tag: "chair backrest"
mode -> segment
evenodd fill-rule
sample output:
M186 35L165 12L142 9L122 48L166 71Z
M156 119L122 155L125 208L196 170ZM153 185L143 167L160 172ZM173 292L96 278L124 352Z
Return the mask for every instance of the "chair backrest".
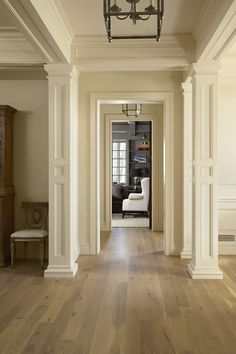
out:
M25 215L25 227L28 229L42 229L47 230L48 222L48 202L22 202L22 208L24 209Z
M142 194L144 198L146 205L147 208L148 206L149 200L150 186L149 188L150 178L148 177L146 177L142 179L141 184L142 190Z

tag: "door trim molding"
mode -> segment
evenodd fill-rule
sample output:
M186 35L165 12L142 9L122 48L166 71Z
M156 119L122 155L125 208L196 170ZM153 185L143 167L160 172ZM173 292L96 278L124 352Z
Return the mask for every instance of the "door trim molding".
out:
M100 251L100 104L107 104L136 103L163 103L164 137L164 176L165 181L164 188L164 213L165 217L164 224L165 240L164 245L165 255L173 255L175 251L174 242L174 175L173 128L174 124L173 115L173 92L167 92L159 91L157 92L102 92L90 94L90 250L91 254L98 254Z
M160 174L160 168L163 174L163 166L159 165L160 158L158 158L158 149L160 146L159 141L163 142L163 137L158 134L163 135L163 131L161 132L159 127L160 125L160 119L164 119L156 114L150 114L140 115L139 118L128 118L123 114L105 114L105 154L104 159L105 165L105 181L106 191L104 200L105 204L104 206L105 210L105 220L101 220L101 231L110 231L112 228L111 222L112 218L112 212L111 214L112 206L112 177L112 158L111 154L112 146L112 122L133 121L145 121L152 122L152 144L155 143L154 146L157 149L154 149L152 159L152 196L153 194L152 203L152 231L163 231L163 222L161 219L159 209L163 208L162 199L157 197L160 195L160 185L161 181ZM155 185L154 186L153 181L156 181ZM154 199L156 195L156 199L154 202ZM154 131L155 133L155 139L154 136Z

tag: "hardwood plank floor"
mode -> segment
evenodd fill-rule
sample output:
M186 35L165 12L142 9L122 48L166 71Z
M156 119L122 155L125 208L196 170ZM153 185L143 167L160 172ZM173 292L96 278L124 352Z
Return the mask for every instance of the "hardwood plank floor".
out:
M161 234L151 232L147 229L118 229L102 236L102 250L100 256L84 256L79 258L79 272L73 280L61 280L43 279L39 262L17 263L15 268L0 268L0 354L41 354L45 353L64 354L201 354L236 354L236 256L220 257L220 265L224 273L224 280L191 280L186 273L187 260L182 260L177 257L164 257L162 246L163 242Z

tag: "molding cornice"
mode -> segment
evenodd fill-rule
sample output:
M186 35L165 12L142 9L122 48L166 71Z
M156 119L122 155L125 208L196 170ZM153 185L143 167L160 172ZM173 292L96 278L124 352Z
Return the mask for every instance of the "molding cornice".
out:
M50 1L20 0L3 0L3 2L8 8L16 20L19 29L34 47L44 60L44 62L70 62L70 47L72 39L70 34L66 27L58 9L55 4L54 0Z
M202 60L220 60L223 56L228 48L232 43L236 35L235 25L236 13L236 4L235 0L210 0L205 6L202 11L201 17L199 15L199 20L196 24L194 28L193 35L196 41L196 57L197 61Z
M66 16L62 6L60 2L54 0L46 1L30 0L26 0L31 2L34 7L45 25L50 33L65 56L68 62L70 62L71 50L71 44L74 37L74 33L71 26L70 27L68 21L65 21ZM26 1L22 0L20 1Z
M15 29L11 29L10 31L5 29L0 28L0 50L1 54L0 59L0 66L5 64L9 65L37 64L41 64L44 62L43 57L39 55L35 49L27 40L22 34Z
M57 64L48 64L44 66L44 68L50 78L50 76L56 77L55 76L59 77L64 76L78 78L79 74L78 68L77 67L72 65L73 64L63 64L59 63Z
M183 94L192 94L192 88L191 77L188 77L181 85Z
M207 61L203 62L193 63L190 67L189 73L191 76L202 75L218 75L219 71L221 67L221 64L214 61Z
M80 71L136 71L140 70L144 71L163 70L185 70L194 59L195 53L195 47L193 39L191 35L163 35L160 42L135 40L133 41L120 41L108 43L106 37L102 36L76 36L72 44L72 62L80 67Z

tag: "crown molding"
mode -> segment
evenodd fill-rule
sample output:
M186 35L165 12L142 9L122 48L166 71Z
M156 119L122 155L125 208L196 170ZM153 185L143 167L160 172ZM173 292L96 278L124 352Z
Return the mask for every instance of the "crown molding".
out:
M3 80L46 80L46 73L44 69L42 64L24 65L1 65L0 63L0 79Z
M75 35L75 33L71 24L65 11L61 0L53 0L54 2L54 7L56 7L60 14L60 16L63 21L62 26L64 27L64 31L66 28L67 36L69 36L69 40L72 41L74 39Z
M228 48L232 43L236 35L235 25L236 17L236 0L211 0L207 2L203 8L198 20L194 27L193 33L196 43L196 60L220 60L225 54Z
M61 3L57 0L44 1L32 0L20 0L23 1L31 2L34 7L45 25L52 36L63 53L69 63L70 59L71 51L71 44L74 37L74 33L71 26L70 26L68 21L66 21L66 16Z
M1 55L0 58L0 62L1 66L5 64L9 65L10 64L20 65L21 64L39 64L44 62L43 57L39 55L35 49L20 32L13 28L9 29L4 28L0 28L0 51Z
M53 62L70 62L70 49L72 37L64 22L59 10L54 0L48 1L24 0L3 0L3 2L7 7L16 20L18 29L23 33L28 40L35 48L39 55L44 58L44 62L50 63Z
M140 70L144 71L167 70L184 70L194 61L195 53L195 47L192 35L162 35L160 42L149 40L142 41L140 40L126 40L115 41L108 43L107 38L104 36L76 36L72 44L72 62L80 67L80 71L136 71Z

